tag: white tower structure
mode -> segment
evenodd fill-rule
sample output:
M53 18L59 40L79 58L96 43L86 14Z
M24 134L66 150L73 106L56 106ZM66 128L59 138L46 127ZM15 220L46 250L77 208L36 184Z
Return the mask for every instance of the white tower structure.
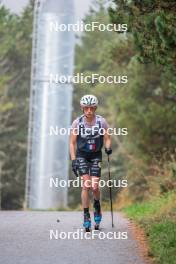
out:
M69 138L68 134L64 135L50 135L51 128L58 132L60 128L69 128L71 119L72 99L72 83L57 83L49 81L51 74L61 76L73 75L74 45L74 32L66 30L64 31L58 30L58 26L62 24L68 25L74 23L74 7L73 0L39 0L35 2L34 18L33 41L32 67L31 80L30 108L29 119L28 151L27 164L26 187L26 204L28 208L37 209L44 209L64 207L67 205L67 188L51 188L50 183L51 178L59 180L67 180L68 176L69 153L68 149L69 145Z

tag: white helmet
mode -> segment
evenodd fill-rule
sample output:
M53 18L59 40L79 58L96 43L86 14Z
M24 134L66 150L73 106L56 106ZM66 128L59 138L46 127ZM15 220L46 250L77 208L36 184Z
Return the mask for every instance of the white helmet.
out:
M80 103L81 107L91 106L94 107L92 106L97 106L98 104L98 99L93 95L85 95L81 98Z

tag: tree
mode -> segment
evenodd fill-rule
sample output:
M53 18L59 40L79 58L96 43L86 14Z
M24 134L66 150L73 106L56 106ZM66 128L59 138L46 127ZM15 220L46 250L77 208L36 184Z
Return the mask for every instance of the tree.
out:
M0 34L1 38L0 45L0 71L1 73L0 90L1 95L0 100L1 104L0 109L0 127L1 149L0 148L2 159L2 178L1 176L2 185L1 189L2 195L1 203L3 209L15 209L23 207L25 184L26 156L27 142L28 107L28 103L30 84L31 47L32 21L33 0L31 1L28 7L23 11L22 15L18 16L13 14L2 5L0 9Z
M170 85L168 93L168 99L176 101L176 80L175 76L176 64L176 33L175 29L176 19L176 5L175 1L171 0L167 1L163 0L146 0L142 1L134 0L130 1L120 0L116 0L112 1L116 4L116 9L110 8L109 11L110 16L113 23L128 23L128 30L133 36L136 49L137 52L136 55L138 59L141 63L147 64L153 62L157 65L161 65L163 71L167 73L169 76Z
M153 160L157 157L163 157L166 148L170 153L173 153L175 142L175 123L174 100L170 100L170 91L168 79L173 76L171 71L163 71L161 64L155 65L153 61L149 64L141 63L137 58L138 53L134 39L133 34L127 33L126 35L109 32L85 32L81 38L80 43L77 47L76 52L76 73L81 72L85 74L98 73L104 75L128 75L128 83L125 85L114 85L97 83L92 85L76 85L75 90L75 99L74 103L75 117L79 111L79 97L86 93L92 93L96 95L100 98L100 106L97 112L106 117L112 127L128 127L128 136L124 137L113 137L113 147L114 151L113 158L113 166L114 172L113 177L122 177L126 176L129 182L128 195L128 199L140 201L161 190L159 182L165 185L165 179L161 175L162 165L159 166L159 173L151 179L151 175L153 172ZM106 24L110 21L106 16L106 10L100 9L102 12L93 12L87 17L88 21L100 21ZM118 12L118 19L115 23L126 23L126 20L121 20ZM125 11L120 15L125 17ZM169 156L165 163L169 162ZM121 168L118 175L118 167ZM117 144L119 145L118 151Z

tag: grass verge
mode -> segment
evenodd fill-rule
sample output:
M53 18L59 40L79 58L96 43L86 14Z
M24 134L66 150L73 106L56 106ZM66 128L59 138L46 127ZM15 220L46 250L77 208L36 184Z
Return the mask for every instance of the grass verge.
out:
M176 264L176 192L170 192L162 196L155 198L147 202L133 205L128 207L123 210L129 218L133 219L141 225L144 229L148 239L150 250L149 255L154 256L154 263L161 264Z

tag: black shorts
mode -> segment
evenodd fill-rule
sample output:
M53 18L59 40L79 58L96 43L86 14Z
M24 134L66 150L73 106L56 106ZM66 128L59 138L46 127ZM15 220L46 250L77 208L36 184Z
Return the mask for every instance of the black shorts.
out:
M101 177L101 171L102 153L100 152L96 153L77 153L76 157L78 162L79 167L78 171L80 176L87 174L91 176Z

